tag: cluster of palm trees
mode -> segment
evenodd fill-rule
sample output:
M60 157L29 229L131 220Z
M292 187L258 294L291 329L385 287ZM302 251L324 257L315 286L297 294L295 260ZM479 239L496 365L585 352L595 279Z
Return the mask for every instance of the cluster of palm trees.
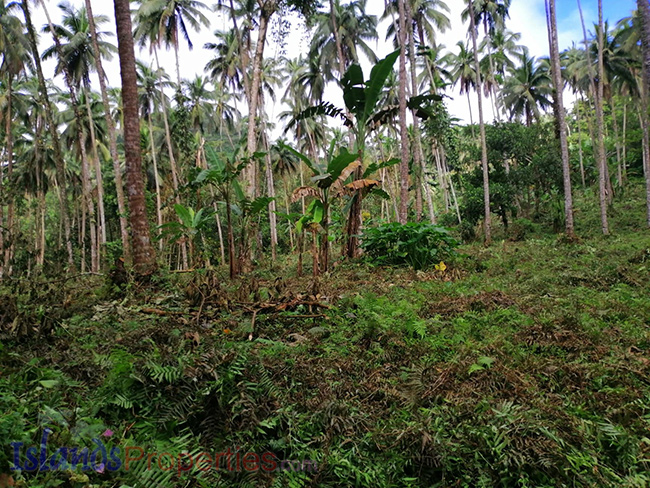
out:
M591 38L585 27L584 40L556 56L555 0L547 0L551 56L537 60L519 43L520 35L507 29L510 0L473 0L461 14L469 26L468 39L449 51L438 42L439 34L450 28L449 9L443 0L387 0L382 18L367 13L367 0L330 0L324 8L309 0L220 0L213 10L199 0L139 0L131 13L128 1L115 1L118 47L106 17L92 14L91 0L78 7L64 1L59 5L62 22L54 24L43 0L0 0L0 105L2 144L0 172L0 274L10 274L14 266L42 270L50 247L69 268L98 273L106 263L107 250L117 241L126 259L150 270L156 261L154 247L172 265L188 269L194 260L189 239L151 241L167 223L179 221L175 206L214 207L219 236L223 235L218 206L192 187L193 170L207 168L206 146L231 156L241 145L243 193L249 202L263 195L269 196L269 243L274 258L278 244L278 214L284 219L291 247L300 240L292 225L292 191L309 177L301 161L286 149L287 140L271 141L277 121L298 150L314 160L324 157L331 140L352 149L356 141L346 127L330 127L322 116L304 117L309 108L323 103L326 87L342 80L349 68L364 59L374 63L379 59L373 48L382 22L387 23L386 37L399 51L399 68L389 75L382 93L383 105L396 109L373 126L367 153L378 159L400 158L400 166L381 168L380 180L391 199L380 202L381 219L423 219L425 203L431 223L437 222L436 203L444 190L444 208L462 218L443 144L424 135L420 112L408 101L411 96L440 94L457 86L469 100L472 135L475 127L471 96L477 94L485 205L485 240L491 240L489 165L486 145L484 104L489 104L496 120L517 120L529 125L542 122L551 107L563 128L562 93L569 87L578 100L569 123L580 139L579 181L587 185L582 141L593 140L602 206L603 232L608 233L607 206L615 190L603 141L608 130L614 143L616 184L621 187L627 178L626 127L635 116L644 130L644 169L649 174L647 95L644 80L650 61L644 63L646 1L639 0L639 13L620 21L613 29L601 19ZM274 21L291 10L303 16L310 30L309 52L297 59L266 55L267 37L284 24ZM179 49L218 16L227 23L204 48L210 54L203 75L184 80L179 65ZM107 87L103 64L119 54L123 89ZM573 234L569 153L563 150L568 234ZM160 64L161 50L174 52L175 76L170 76ZM250 228L250 246L263 248L259 218ZM32 25L31 9L42 8L49 22L43 27ZM56 60L55 83L44 74L41 60ZM267 112L268 101L282 101L283 111L272 119ZM150 51L153 63L135 60L134 47ZM349 218L361 220L361 199L353 200ZM51 39L51 45L40 53L39 35ZM305 198L300 198L299 213L305 214ZM96 73L99 84L94 87L90 76ZM359 227L352 224L349 234L358 234ZM361 179L361 167L350 178ZM225 259L223 236L220 256ZM49 208L58 201L58 213ZM590 135L581 136L586 124ZM145 187L152 196L147 203ZM650 179L648 175L650 224Z

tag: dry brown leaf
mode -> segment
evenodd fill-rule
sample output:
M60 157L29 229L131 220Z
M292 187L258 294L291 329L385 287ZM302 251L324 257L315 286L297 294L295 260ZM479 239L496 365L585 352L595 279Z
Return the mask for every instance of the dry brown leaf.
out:
M316 198L320 198L320 191L315 188L306 186L298 188L293 192L291 201L294 203L303 198L311 196Z

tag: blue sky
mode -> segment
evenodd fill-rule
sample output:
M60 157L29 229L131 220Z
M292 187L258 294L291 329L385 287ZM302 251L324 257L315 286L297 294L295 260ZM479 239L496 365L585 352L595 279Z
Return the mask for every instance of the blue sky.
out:
M580 18L576 0L557 0L558 16L558 28L560 32L560 43L565 47L569 46L572 40L578 42L582 37L582 28L580 22ZM603 0L603 9L604 19L609 22L612 26L622 18L629 16L632 11L636 9L636 0ZM593 31L593 25L598 21L597 0L581 0L586 26L589 31ZM521 2L527 0L512 0L515 2Z
M604 16L605 20L609 19L611 23L615 22L628 15L632 10L636 10L636 2L633 0L603 0L603 6ZM558 12L558 20L565 18L572 18L577 11L577 0L556 0ZM593 23L597 21L597 1L593 0L580 0L586 17L585 21ZM516 1L523 1L521 0L513 0Z

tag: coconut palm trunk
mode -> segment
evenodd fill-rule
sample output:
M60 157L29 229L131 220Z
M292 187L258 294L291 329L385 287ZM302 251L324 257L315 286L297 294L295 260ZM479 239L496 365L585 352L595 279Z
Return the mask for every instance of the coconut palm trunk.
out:
M100 266L100 261L99 242L97 238L97 224L95 216L94 204L92 198L92 186L91 182L88 155L86 149L86 134L84 128L83 117L72 77L65 62L63 61L65 57L60 40L55 30L48 10L43 0L39 0L46 18L49 29L55 44L55 47L64 76L65 83L70 96L70 102L74 111L74 115L77 125L77 141L79 152L81 156L82 180L84 199L87 209L89 221L90 235L91 263L91 271L95 273L99 272Z
M116 192L120 226L120 231L124 257L128 263L131 259L131 255L124 190L120 160L117 147L117 140L115 124L110 112L110 107L106 82L106 77L103 66L92 9L92 4L91 0L85 0L85 2L94 53L97 72L104 109L104 114L108 132L109 140L109 149L113 165Z
M158 170L157 159L157 155L155 145L151 112L149 111L147 119L149 130L150 146L152 157L154 180L156 191L156 207L157 223L159 228L163 225L162 210L162 203L160 179ZM164 243L163 239L159 239L159 251L162 253L164 249Z
M271 238L272 263L275 264L277 257L278 234L277 231L277 216L276 212L277 208L277 204L275 200L276 194L270 150L270 146L268 138L266 123L264 116L264 110L259 110L260 116L262 121L262 125L264 149L266 153L265 163L265 173L268 197L273 198L268 207L269 215L269 222ZM262 98L262 105L264 104L263 97Z
M399 46L400 50L399 61L399 121L401 145L400 180L400 191L399 222L406 225L408 218L409 192L410 183L409 178L410 146L407 123L407 95L406 91L408 79L406 64L407 34L406 21L407 23L406 13L405 0L398 0L399 16Z
M642 102L642 117L644 166L646 186L647 224L650 228L650 125L648 113L648 102L650 95L650 6L647 0L637 0L638 10L641 20L642 41L643 51L643 79Z
M602 231L604 235L609 235L609 227L607 211L608 200L607 197L607 186L608 176L607 165L604 141L605 136L603 102L604 104L604 85L605 81L604 66L604 29L602 0L598 0L598 14L599 22L598 45L598 75L596 105L597 133L597 142L599 157L599 192L601 212L601 221Z
M471 35L473 46L476 75L476 87L478 102L479 121L482 156L483 182L484 190L484 222L485 244L488 245L491 243L491 224L490 201L489 174L488 158L487 153L486 134L483 111L482 84L478 51L477 35L473 4L474 0L468 0Z
M102 247L106 245L106 225L104 201L104 190L102 170L99 155L92 111L90 103L90 85L86 81L84 88L85 102L85 106L88 118L89 131L91 142L91 148L94 165L95 175L97 187L98 215L98 235L99 243Z
M601 229L604 235L609 234L609 228L607 212L608 199L607 194L607 190L608 186L607 181L607 163L604 142L603 86L604 77L600 73L603 62L603 52L602 48L604 41L603 37L602 14L602 0L598 1L599 10L598 61L599 82L597 83L591 60L588 38L584 20L583 12L580 0L577 0L578 7L581 20L587 63L589 67L588 71L591 90L595 97L596 121L596 134L592 137L596 151L596 159L599 175L599 199L601 214Z
M562 78L559 51L555 0L547 0L546 4L551 63L552 78L554 87L556 118L558 126L561 150L565 204L565 228L567 236L572 239L575 237L571 177L567 136L567 130L563 99L563 92L564 84Z
M114 0L114 7L116 22L119 56L121 72L124 121L124 139L126 162L127 187L129 206L129 217L132 233L132 246L134 270L139 277L143 277L154 272L156 267L154 250L151 244L149 224L147 217L142 168L140 141L140 126L138 110L138 91L130 5L129 0Z
M426 181L426 165L423 152L421 132L417 115L415 110L412 110L413 126L413 140L414 144L413 151L413 159L414 167L418 169L419 179L418 189L421 196L424 193L428 205L430 222L435 223L435 215L433 211L432 198L430 188ZM411 84L411 96L418 96L416 61L415 31L412 19L413 15L412 8L410 0L405 0L405 10L408 23L408 39L409 45L408 49L409 57Z
M173 148L167 108L167 101L164 93L162 89L162 70L161 70L156 46L154 44L153 49L157 70L158 80L161 87L160 90L161 105L163 113L163 120L165 131L165 139L168 150L174 195L175 202L180 205L180 198L178 194L179 184L178 168ZM182 266L185 270L189 267L187 252L187 246L185 240L179 243L180 249Z
M34 61L38 81L40 102L45 109L46 121L52 142L53 146L56 174L59 192L60 212L63 223L69 270L74 269L74 257L72 245L69 212L68 208L67 191L64 160L58 133L57 128L54 122L53 110L48 94L39 54L37 41L37 37L31 17L29 5L27 0L22 0L21 5L25 18L30 47Z
M0 278L11 275L11 263L15 247L13 236L14 232L14 196L11 194L7 208L7 212L6 227L0 227L0 234L3 238L0 242L0 249L4 250L3 254L0 258L2 266L0 266ZM13 90L12 85L12 75L8 73L7 86L7 102L5 123L5 127L7 162L7 180L11 180L13 169L13 142L12 121L13 117L12 108L12 94ZM2 165L0 165L0 194L5 194L2 186L3 182ZM10 243L6 245L5 235L10 236ZM3 201L0 204L0 212L3 208ZM5 221L0 221L0 226L5 225Z
M258 31L258 37L252 67L252 80L250 90L249 111L247 141L247 156L252 157L257 148L257 124L258 106L260 99L260 91L265 45L270 20L276 9L277 5L277 0L257 0L261 9ZM257 165L252 160L246 167L243 174L247 187L248 196L254 199L257 195L258 186Z

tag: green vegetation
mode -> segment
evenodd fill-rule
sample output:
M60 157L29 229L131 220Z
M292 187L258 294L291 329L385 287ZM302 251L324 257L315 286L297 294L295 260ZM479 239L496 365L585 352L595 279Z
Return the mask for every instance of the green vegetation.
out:
M613 24L603 18L603 0L595 0L598 18L571 47L559 45L556 0L544 0L550 57L535 58L511 28L511 0L252 0L219 0L213 8L197 0L70 0L51 13L46 1L0 0L0 488L299 488L650 487L650 2L637 0L638 12L611 5L624 18ZM205 65L187 67L183 52L204 36ZM458 119L467 95L469 122Z
M52 429L50 446L89 445L108 428L114 433L107 446L140 446L153 452L220 452L240 445L242 452L274 452L281 459L316 460L319 473L234 473L227 470L183 473L144 470L142 461L127 473L70 472L15 475L18 486L40 487L125 486L356 486L360 487L481 486L647 486L649 467L650 389L649 378L650 248L646 234L630 230L608 238L595 235L569 245L546 233L523 241L500 241L490 248L463 246L459 257L443 271L345 264L321 279L291 278L285 266L280 286L272 270L227 283L213 271L166 275L159 283L108 297L109 290L98 291L98 280L17 281L4 288L0 317L16 329L5 331L0 352L0 427L3 439L38 446L44 427ZM642 201L629 194L633 216L627 204L615 204L613 215L632 220L642 212ZM577 203L580 214L597 219L597 210L584 204L592 199L587 195ZM3 445L2 465L12 465L12 449Z
M362 247L366 253L370 262L382 265L402 265L406 264L417 270L425 269L456 256L455 249L459 243L450 235L449 231L441 227L428 224L409 223L405 225L391 223L368 229L363 236Z

